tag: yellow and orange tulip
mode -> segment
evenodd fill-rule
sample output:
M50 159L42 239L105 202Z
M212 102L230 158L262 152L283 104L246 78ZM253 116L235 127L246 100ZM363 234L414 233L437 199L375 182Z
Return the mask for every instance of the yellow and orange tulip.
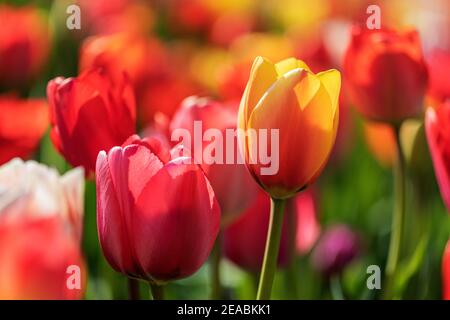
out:
M275 64L262 57L257 57L254 62L251 71L249 80L241 101L238 120L238 127L246 132L250 129L258 130L263 129L279 129L279 171L273 175L261 175L259 169L263 167L260 163L252 164L249 160L250 152L257 142L251 135L245 135L245 139L241 139L241 149L248 168L260 185L274 198L282 199L291 197L297 192L305 188L316 179L327 162L335 140L338 124L339 110L338 106L341 81L340 73L336 70L330 70L314 74L304 62L293 58L283 60ZM270 144L267 150L272 150Z

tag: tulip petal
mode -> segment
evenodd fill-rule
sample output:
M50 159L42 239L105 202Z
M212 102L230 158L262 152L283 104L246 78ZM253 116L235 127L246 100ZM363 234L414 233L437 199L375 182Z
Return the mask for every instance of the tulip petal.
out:
M317 76L320 80L323 86L324 86L328 93L332 103L332 115L334 119L335 112L338 108L340 88L341 88L341 76L339 71L334 69L318 73Z
M310 72L310 70L306 63L301 60L292 57L283 60L275 64L275 66L278 76L281 76L290 71L294 69L299 69L297 68L304 69Z
M242 97L239 115L240 116L239 123L239 127L245 129L247 124L248 119L252 111L256 106L263 95L276 80L278 76L274 64L270 61L262 57L257 57L254 61L247 86Z
M98 156L96 170L97 186L97 224L99 239L104 255L112 267L117 271L130 275L136 275L141 274L140 268L136 265L132 255L126 227L124 224L124 219L122 213L122 209L118 199L118 191L113 181L107 154L102 150Z

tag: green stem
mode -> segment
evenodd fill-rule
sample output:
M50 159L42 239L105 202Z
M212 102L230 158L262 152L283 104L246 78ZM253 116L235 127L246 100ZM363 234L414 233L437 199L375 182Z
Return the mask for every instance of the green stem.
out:
M397 152L397 158L395 170L395 199L394 210L392 218L391 234L390 241L389 250L386 268L386 281L385 296L391 299L394 295L394 279L398 265L402 243L404 225L405 215L405 191L406 186L405 165L405 160L400 139L400 126L395 126L395 133Z
M140 299L139 284L138 280L132 278L128 278L128 294L129 300L138 300Z
M260 278L257 296L257 300L265 300L270 299L271 291L277 264L279 248L282 230L285 200L281 199L275 199L271 198L271 206L270 219L263 263Z
M163 285L153 284L155 283L150 283L150 286L151 294L153 298L153 300L164 300L164 289Z
M344 300L344 297L342 288L340 278L339 276L334 276L330 278L330 286L331 294L334 300Z
M210 270L211 278L211 299L217 300L222 298L222 289L220 277L220 272L221 250L221 232L219 232L212 251L211 256L211 272Z

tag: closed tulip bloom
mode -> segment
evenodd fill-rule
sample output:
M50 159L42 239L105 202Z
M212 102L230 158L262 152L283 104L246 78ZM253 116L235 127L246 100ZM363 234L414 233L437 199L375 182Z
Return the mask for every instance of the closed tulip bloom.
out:
M216 141L212 141L203 142L203 148L194 151L195 142L191 143L191 148L190 153L201 160L201 165L211 183L220 205L222 214L221 220L223 224L229 223L239 214L247 208L254 200L258 192L258 186L253 180L244 164L231 163L227 165L225 157L228 151L232 154L234 159L237 159L237 138L235 137L231 140L226 140L226 129L235 130L237 117L236 107L207 98L201 98L193 96L185 99L171 122L170 127L172 132L177 129L187 129L194 138L195 132L194 126L196 122L201 123L202 129L202 136L208 129L220 130L223 139L220 143ZM212 145L223 150L223 159L219 159L222 163L207 163L204 153L206 149Z
M59 151L72 166L84 166L87 175L93 174L98 153L102 150L108 150L114 146L120 145L131 135L135 133L135 102L132 87L124 74L120 83L113 84L107 76L100 70L90 70L75 78L56 78L48 83L47 90L47 95L50 107L51 125L51 140Z
M446 300L450 300L450 241L449 239L445 248L442 260L442 276L443 284L442 282L443 294L443 299Z
M0 165L16 157L26 158L30 156L37 147L41 138L42 138L49 125L48 108L45 99L31 99L25 100L12 95L0 95Z
M97 187L97 222L99 238L105 257L114 269L130 277L140 278L155 283L187 277L197 271L208 257L218 233L220 221L220 209L211 186L201 168L188 158L175 158L171 160L171 154L156 140L150 139L140 140L136 137L131 137L124 147L114 147L107 153L103 150L98 156L96 173Z
M42 69L48 58L50 43L50 35L47 23L37 8L32 6L16 7L5 5L0 5L0 20L2 24L0 31L0 86L13 87L26 85L29 81L36 77Z
M442 198L448 210L450 210L450 139L450 101L447 101L436 109L428 108L425 119L425 126L427 139L436 176Z
M80 247L82 228L84 188L84 174L82 169L73 169L61 177L56 171L33 161L24 162L19 159L14 159L0 167L0 299L80 299L84 293L86 275ZM79 268L75 276L79 276L78 280L70 281L72 267Z
M258 56L253 64L249 80L240 104L238 124L239 128L246 131L267 129L269 138L273 129L279 129L279 153L271 156L279 156L279 167L277 173L270 175L260 174L265 166L259 161L255 161L255 156L251 151L267 143L267 150L272 150L271 139L257 141L254 135L249 134L241 141L241 145L247 166L253 176L264 189L274 198L282 199L291 197L296 193L309 185L317 178L327 162L335 140L338 123L338 106L340 87L340 74L336 69L314 74L309 69L303 62L292 58L287 59L275 64L264 58Z
M224 229L223 236L223 250L226 257L235 264L245 270L252 272L259 272L262 264L269 224L270 208L270 197L265 193L260 191L256 199L237 219L234 223ZM290 260L290 253L288 243L289 239L288 234L288 213L284 218L283 228L278 259L278 267L286 267Z
M423 57L418 33L414 31L400 32L384 29L377 30L355 27L352 31L352 38L344 59L344 65L345 75L348 85L350 97L358 111L368 119L394 123L398 123L407 118L418 116L421 112L428 79L427 70Z

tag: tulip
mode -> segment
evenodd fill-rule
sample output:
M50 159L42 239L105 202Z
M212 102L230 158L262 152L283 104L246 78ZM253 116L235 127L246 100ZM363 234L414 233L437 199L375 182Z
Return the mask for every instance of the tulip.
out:
M257 56L252 67L249 80L241 101L238 117L238 127L247 133L240 143L247 167L257 182L268 192L272 199L271 220L269 228L265 255L258 292L258 299L269 299L276 265L276 259L279 245L285 201L314 182L324 167L333 147L337 130L339 109L338 104L340 88L340 74L336 69L316 74L312 73L303 61L290 58L275 64L264 58ZM255 154L255 149L261 148L260 144L265 144L266 150L271 150L272 159L279 160L278 171L266 174L265 167ZM268 134L272 136L269 141L258 141L257 137L263 130L269 130ZM273 130L277 130L279 141L272 139ZM301 157L294 151L301 150Z
M121 83L124 71L128 74L136 94L139 99L146 89L146 84L149 80L158 79L165 74L168 64L165 48L157 39L153 38L148 39L142 35L126 32L109 35L95 36L86 39L83 43L80 52L80 59L79 64L80 70L84 71L94 68L100 68L104 70L114 82Z
M442 261L442 265L443 291L443 299L446 300L450 300L450 241L449 239L445 248Z
M167 281L186 277L197 271L208 257L219 230L220 218L220 209L210 184L200 167L187 157L171 159L170 151L164 149L161 144L151 139L140 140L133 136L124 147L114 147L108 153L101 151L98 156L96 172L97 192L97 226L101 246L106 259L115 270L133 278L140 278L150 282L155 296L159 294L160 285Z
M223 224L229 223L253 201L257 194L258 188L243 164L239 164L234 162L230 164L226 163L225 158L228 152L232 153L233 159L237 158L236 155L237 138L232 139L233 145L228 145L229 141L226 138L226 130L234 130L236 126L237 113L235 107L206 98L201 98L193 96L185 99L171 121L170 128L171 132L177 129L187 129L193 138L195 134L194 123L201 122L202 128L202 138L206 130L213 129L220 130L223 138L222 144L216 146L223 151L223 163L206 163L204 154L205 150L215 142L207 141L202 143L202 150L194 150L195 142L191 143L190 153L195 157L200 158L202 168L205 172L213 188L220 205L222 214L221 220Z
M83 170L78 168L70 171L61 177L56 171L33 161L24 162L19 159L14 159L0 167L0 226L0 299L80 299L83 294L86 275L80 248L82 225L84 190L84 177ZM79 286L70 287L70 267L79 267L80 275Z
M19 7L19 8L6 5L0 5L0 20L2 24L0 30L0 86L13 87L28 85L29 81L36 77L42 69L48 58L50 45L50 35L47 24L45 20L37 8L32 6Z
M338 120L338 103L340 84L340 74L334 69L314 75L303 62L293 59L288 59L275 64L259 56L254 62L247 87L242 98L239 113L239 128L244 130L279 129L280 163L279 171L273 175L262 175L260 169L264 166L258 163L254 164L250 162L251 148L259 142L248 135L242 142L243 153L249 170L258 182L272 197L277 199L288 198L309 185L316 179L325 165L331 151L336 135ZM302 150L302 156L299 156L291 150ZM300 134L305 139L298 139Z
M352 39L344 59L344 69L351 99L360 113L368 119L394 123L398 123L407 118L419 116L422 110L423 100L427 85L427 70L422 53L419 37L416 31L400 32L385 29L375 30L370 30L363 28L355 27L352 31Z
M441 103L445 102L446 100L450 99L450 51L435 50L431 54L428 60L429 74L429 86L427 94L427 101L432 105L437 107Z
M225 228L223 236L223 245L224 255L235 264L247 271L257 273L261 268L263 260L268 227L269 227L270 211L270 197L261 190L256 199L239 217L236 221L229 226ZM282 236L277 263L278 267L286 267L291 259L290 255L288 243L289 238L287 233L289 226L289 221L287 213L284 217Z
M122 81L116 84L112 84L109 78L100 70L90 70L75 78L66 78L58 77L49 82L47 88L47 95L51 111L51 140L58 150L72 166L84 166L88 176L93 174L98 153L102 150L108 150L114 146L120 145L131 135L135 132L135 102L132 89L127 78L123 76Z
M23 100L12 95L0 95L0 164L3 164L15 157L28 158L37 147L46 130L49 125L47 103L42 99L33 99Z
M450 164L449 160L450 152L450 100L440 106L436 110L430 107L426 112L425 123L426 134L435 173L442 198L448 210L450 210Z
M325 231L323 235L319 240L313 252L312 259L313 266L326 277L334 276L339 274L360 254L360 241L358 235L345 225L337 225L331 227Z

